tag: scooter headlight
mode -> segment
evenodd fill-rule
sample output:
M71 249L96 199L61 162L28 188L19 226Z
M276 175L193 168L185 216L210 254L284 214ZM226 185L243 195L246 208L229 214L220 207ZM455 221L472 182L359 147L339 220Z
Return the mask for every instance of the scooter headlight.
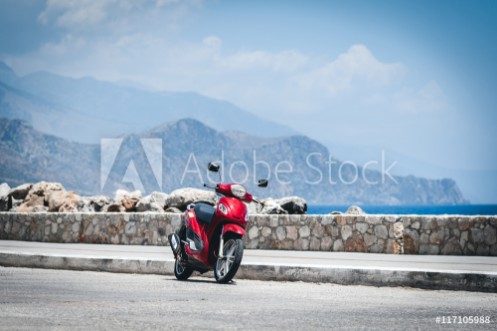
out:
M246 194L246 189L241 185L237 184L233 184L232 186L231 184L231 193L236 197L240 198L244 198Z
M218 209L219 207L219 209L223 214L227 215L228 212L227 208L224 204L220 203Z

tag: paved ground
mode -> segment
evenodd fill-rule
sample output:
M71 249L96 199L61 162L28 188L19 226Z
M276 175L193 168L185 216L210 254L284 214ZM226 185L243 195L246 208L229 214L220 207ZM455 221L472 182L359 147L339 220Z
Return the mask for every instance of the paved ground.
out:
M220 285L208 278L198 278L185 282L176 281L172 276L156 275L120 274L115 273L0 267L0 330L67 330L149 329L198 330L205 329L284 330L334 329L351 330L450 330L458 329L491 330L497 329L497 294L459 291L439 291L392 287L350 286L296 282L280 282L240 280L228 285ZM443 316L490 316L491 324L436 324L436 317Z
M387 286L409 286L422 288L468 290L490 292L497 292L497 257L404 255L295 251L245 250L242 266L235 277L239 279L272 280L297 280L311 282L327 282L339 284ZM46 268L141 273L173 274L173 258L170 247L113 245L63 244L15 241L0 241L0 265L7 266L39 267Z
M242 264L279 265L292 266L354 268L382 270L423 270L433 272L497 273L497 257L469 256L402 255L384 254L336 252L298 251L268 250L251 250L245 249ZM67 244L0 240L0 252L18 252L26 254L39 254L72 257L85 257L129 259L138 259L162 261L174 261L170 247L130 245Z

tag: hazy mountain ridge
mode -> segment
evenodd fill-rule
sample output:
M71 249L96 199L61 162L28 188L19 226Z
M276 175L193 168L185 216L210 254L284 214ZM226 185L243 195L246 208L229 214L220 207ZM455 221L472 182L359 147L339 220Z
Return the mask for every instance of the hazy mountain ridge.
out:
M137 188L122 182L132 160L146 192L161 189L166 192L185 186L201 187L207 179L206 163L215 160L223 161L225 180L230 178L230 167L238 162L238 166L231 168L231 174L234 180L239 181L244 178L246 172L241 163L247 164L249 171L246 187L260 197L298 195L303 197L311 203L332 204L458 204L466 202L454 181L449 179L431 180L409 176L405 177L395 176L397 184L391 181L376 185L370 185L361 178L351 184L340 183L338 173L340 161L332 159L338 165L329 173L328 151L324 146L313 140L303 136L293 136L285 138L257 138L257 144L245 144L250 138L245 134L222 133L194 119L185 119L161 125L142 133L123 136L118 153L109 176L104 183L100 182L100 146L96 144L84 144L72 142L39 132L23 121L0 119L0 181L15 185L25 182L48 180L61 182L68 190L75 190L83 194L99 194L103 185L103 193L110 194L117 188ZM162 181L158 182L144 152L142 139L162 139ZM267 165L271 168L270 184L267 189L255 188L255 179L268 177ZM275 174L276 166L282 162L288 162L293 169L292 173L280 173L278 181ZM348 181L354 178L354 172L344 166L341 176ZM374 171L367 171L368 180L380 181L381 173ZM312 169L307 158L310 152L322 156L311 159ZM322 180L315 184L319 178L318 169L322 172ZM210 177L216 179L215 174Z
M9 183L12 187L26 182L53 181L64 183L68 189L87 194L93 193L98 186L99 177L95 176L100 170L99 158L100 156L98 146L71 142L54 136L41 133L35 130L26 122L19 120L10 120L0 119L0 181Z
M19 78L10 67L0 61L0 81L3 85L0 101L1 105L0 116L13 119L20 118L29 121L38 130L74 141L96 143L102 138L108 138L127 133L138 133L161 123L188 117L196 118L220 131L246 129L249 133L263 136L282 136L295 134L294 130L282 125L262 119L226 101L209 98L193 92L156 92L109 82L100 81L91 77L71 78L45 72L37 72ZM38 118L40 113L44 113L44 118Z

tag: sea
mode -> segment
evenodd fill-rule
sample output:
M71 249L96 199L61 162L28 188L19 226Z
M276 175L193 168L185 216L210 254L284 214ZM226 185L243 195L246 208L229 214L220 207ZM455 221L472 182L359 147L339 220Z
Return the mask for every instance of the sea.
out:
M407 214L430 215L497 215L497 204L480 205L476 204L472 205L357 205L367 214ZM309 205L307 212L309 214L327 214L333 211L337 211L345 213L349 206L350 205Z

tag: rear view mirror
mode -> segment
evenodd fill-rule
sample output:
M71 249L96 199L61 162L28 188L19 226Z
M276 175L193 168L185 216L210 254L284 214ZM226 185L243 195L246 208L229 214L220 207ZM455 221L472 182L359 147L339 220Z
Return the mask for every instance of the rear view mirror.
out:
M267 187L268 183L268 180L266 179L260 179L259 181L258 179L258 183L257 186L260 187Z
M213 163L210 162L208 165L208 170L212 172L218 172L220 168L220 165Z

